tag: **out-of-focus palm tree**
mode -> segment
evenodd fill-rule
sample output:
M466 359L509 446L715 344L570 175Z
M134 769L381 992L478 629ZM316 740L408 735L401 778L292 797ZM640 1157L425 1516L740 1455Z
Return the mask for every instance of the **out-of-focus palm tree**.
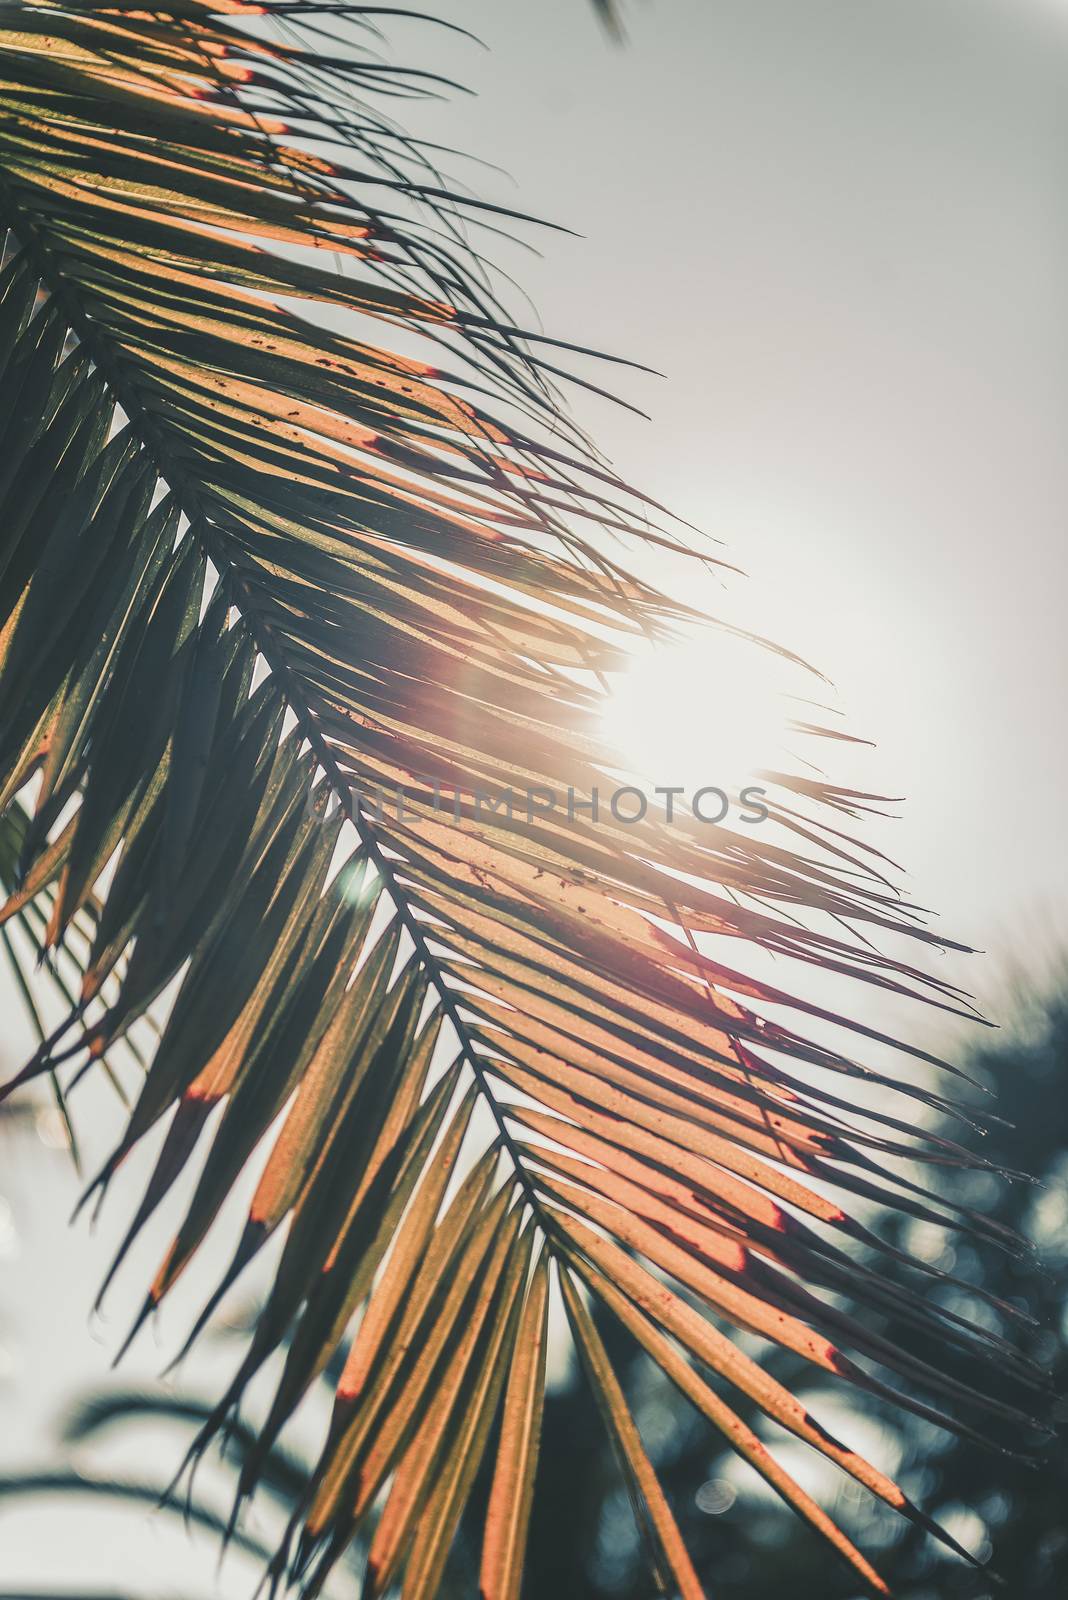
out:
M1005 1252L977 1252L970 1242L922 1223L891 1218L884 1229L887 1241L903 1251L915 1250L1029 1320L1015 1335L1033 1361L1051 1371L1056 1395L1068 1394L1068 1100L1068 996L1062 986L1044 997L1022 992L1005 1002L1011 1025L992 1047L973 1050L964 1064L1006 1117L991 1133L967 1132L962 1137L1014 1170L1034 1175L1035 1182L1006 1183L978 1173L964 1181L968 1198L998 1221L1038 1243L1040 1266ZM1000 1595L1056 1600L1068 1590L1068 1437L1061 1427L1038 1462L994 1454L878 1407L871 1411L870 1427L883 1433L900 1481L989 1564L984 1573L942 1554L918 1529L903 1528L866 1498L838 1490L833 1510L858 1540L887 1550L900 1600L973 1600ZM848 1573L836 1574L772 1500L715 1448L651 1368L633 1362L625 1367L628 1396L659 1441L654 1458L702 1577L724 1600L761 1600L778 1586L801 1600L850 1600L857 1590ZM627 1561L632 1545L610 1464L600 1450L582 1389L571 1387L548 1409L543 1449L546 1471L533 1518L529 1600L642 1600L642 1582ZM797 1362L782 1354L773 1360L777 1375L822 1398L823 1383L804 1379ZM950 1287L937 1292L957 1311L968 1303L965 1293ZM991 1325L1007 1329L1018 1317L990 1308ZM1054 1403L1052 1420L1065 1421L1064 1398ZM957 1191L961 1180L955 1175L942 1182ZM891 1282L901 1270L884 1262Z

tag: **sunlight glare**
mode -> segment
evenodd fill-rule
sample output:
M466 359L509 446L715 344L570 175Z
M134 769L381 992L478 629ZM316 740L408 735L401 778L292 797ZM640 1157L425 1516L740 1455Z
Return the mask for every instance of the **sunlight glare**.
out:
M648 645L635 653L630 669L615 682L604 715L604 733L626 766L651 786L682 785L691 790L714 784L733 794L755 781L760 770L781 766L788 713L782 688L783 662L766 649L736 637L706 629L668 643Z

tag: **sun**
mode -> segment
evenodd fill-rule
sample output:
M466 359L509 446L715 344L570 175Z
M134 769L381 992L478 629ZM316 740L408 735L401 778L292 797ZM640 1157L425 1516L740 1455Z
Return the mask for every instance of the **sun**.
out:
M615 681L603 714L603 732L623 764L649 787L680 785L690 791L713 785L733 795L754 782L762 770L781 766L788 723L787 698L782 689L782 663L769 650L744 639L708 628L667 643L644 645L635 652L628 670Z

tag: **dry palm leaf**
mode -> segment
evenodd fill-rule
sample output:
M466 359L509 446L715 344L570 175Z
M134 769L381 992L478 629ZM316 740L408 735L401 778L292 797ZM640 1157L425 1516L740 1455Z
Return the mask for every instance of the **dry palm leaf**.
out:
M568 350L511 325L468 234L496 213L452 189L378 106L437 87L433 75L380 60L374 8L311 0L174 0L159 10L117 0L17 0L0 6L0 436L0 786L5 807L33 800L17 831L8 915L45 905L44 949L88 928L81 994L17 1079L92 1066L179 979L163 1033L100 1189L142 1137L169 1118L157 1165L118 1259L199 1147L207 1160L144 1306L146 1316L182 1274L259 1141L281 1124L220 1295L280 1228L286 1240L247 1354L199 1444L227 1422L252 1377L285 1339L287 1354L260 1443L245 1460L239 1499L252 1492L270 1445L360 1312L323 1453L274 1569L314 1595L357 1529L374 1527L365 1592L432 1597L481 1457L496 1449L481 1581L485 1600L517 1595L536 1460L548 1293L560 1290L665 1591L701 1592L588 1308L589 1294L618 1317L693 1403L839 1549L872 1593L883 1583L701 1374L705 1369L909 1517L925 1519L878 1470L832 1438L762 1369L741 1329L964 1432L1026 1415L983 1400L983 1365L1038 1379L1004 1339L921 1291L900 1295L840 1246L871 1237L838 1203L846 1195L943 1217L919 1181L881 1158L966 1164L974 1158L888 1114L854 1115L851 1089L888 1082L859 1057L823 1043L826 1012L698 952L699 934L735 938L741 968L755 949L954 1004L938 984L874 951L876 933L931 937L834 825L863 798L809 783L792 786L825 822L779 807L780 833L535 806L527 816L490 812L478 796L507 786L587 800L621 771L599 734L601 685L632 637L664 630L685 613L617 563L609 541L679 543L569 424L555 389ZM961 1207L945 1221L1010 1247L990 1220ZM407 791L405 811L367 803L379 784ZM914 1338L881 1334L889 1310Z

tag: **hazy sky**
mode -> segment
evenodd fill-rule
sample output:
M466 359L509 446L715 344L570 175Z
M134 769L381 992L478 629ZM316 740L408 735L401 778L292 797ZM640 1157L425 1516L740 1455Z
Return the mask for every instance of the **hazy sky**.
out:
M879 742L868 773L873 788L909 799L889 846L950 930L1000 953L1057 916L1068 886L1062 818L1068 763L1062 730L1068 632L1064 625L1068 496L1068 2L1027 0L630 0L628 49L610 48L580 0L460 0L447 11L488 43L488 54L443 36L433 52L479 94L416 119L455 144L488 155L514 175L514 187L479 173L480 190L582 230L581 240L545 235L542 261L508 255L551 331L649 362L666 380L621 376L616 381L654 417L651 424L584 400L579 410L625 475L725 541L751 581L709 602L796 647L834 679L854 730ZM989 994L998 962L968 975ZM410 59L419 40L414 25L402 35Z
M544 260L507 254L552 332L637 357L667 377L619 379L654 422L584 401L579 412L625 475L723 539L752 580L708 602L807 654L835 680L854 729L879 740L868 776L873 787L909 796L891 848L910 868L916 893L965 938L1031 961L1044 922L1056 923L1068 886L1061 811L1068 771L1063 732L1065 517L1068 506L1068 0L631 0L629 49L609 47L581 0L455 0L442 10L486 39L490 53L408 23L394 26L399 55L465 78L479 98L411 113L410 124L498 161L517 181L472 174L482 191L583 230L584 239L544 235ZM59 1157L23 1149L9 1190L24 1240L2 1300L22 1374L1 1397L11 1452L46 1446L40 1431L70 1390L100 1379L163 1238L149 1231L105 1329L86 1332L86 1314L131 1191L117 1196L98 1239L62 1226L76 1189ZM74 1575L106 1586L116 1574L165 1594L195 1576L180 1545L163 1527L66 1519L62 1542L44 1505L6 1522L5 1583ZM162 1353L143 1338L127 1371L147 1376L162 1366ZM999 970L973 961L972 986L990 995ZM121 1569L105 1543L111 1526L124 1541ZM208 1548L194 1573L207 1588L215 1556ZM159 1451L159 1476L174 1466L170 1444Z

